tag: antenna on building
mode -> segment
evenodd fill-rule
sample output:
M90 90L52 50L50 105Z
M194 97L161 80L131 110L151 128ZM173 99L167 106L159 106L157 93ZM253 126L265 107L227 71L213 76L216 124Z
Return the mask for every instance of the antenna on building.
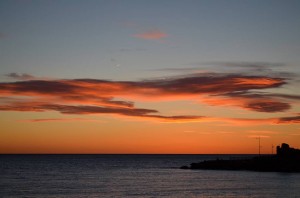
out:
M273 154L274 145L272 143L272 156Z

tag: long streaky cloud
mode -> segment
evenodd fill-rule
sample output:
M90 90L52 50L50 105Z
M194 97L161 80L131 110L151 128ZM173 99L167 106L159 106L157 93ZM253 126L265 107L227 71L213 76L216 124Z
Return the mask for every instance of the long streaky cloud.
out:
M75 122L73 121L79 122L77 121L82 122L102 122L98 120L97 120L81 118L43 118L41 119L31 119L23 120L19 120L19 122L29 122L27 123L33 122L31 123L40 122Z
M154 80L142 81L115 81L92 79L47 80L27 80L12 82L4 82L0 83L0 111L32 111L36 112L55 111L65 114L106 114L128 116L170 122L182 121L186 122L195 121L212 121L212 119L202 115L173 115L167 116L161 115L159 111L155 109L136 108L133 101L159 101L163 100L167 101L186 100L195 101L211 105L229 105L251 111L269 113L286 111L292 107L288 100L298 100L298 96L293 96L276 94L260 93L257 90L263 91L269 88L279 88L283 85L287 84L286 79L282 78L266 76L251 76L239 74L205 74L201 73L190 76L185 76ZM296 123L295 119L287 118L283 118L276 121L280 124L290 122Z
M156 29L155 30L151 30L147 31L137 34L132 35L135 36L133 37L149 40L160 40L169 36L168 34L160 30Z
M187 115L187 116L183 115L179 116L172 116L154 115L159 112L151 109L129 108L108 107L92 106L77 106L65 105L53 104L49 103L49 104L37 102L33 103L29 103L23 102L25 103L13 103L8 105L4 105L0 106L0 110L5 111L29 111L38 112L53 111L57 111L63 114L75 114L79 115L94 114L109 114L114 115L114 114L126 116L137 117L144 119L157 120L163 122L186 122L197 121L207 118L203 116L191 116ZM61 119L34 119L30 122L36 122L57 121L61 121ZM70 121L69 119L65 119L62 121ZM70 119L73 120L75 119Z
M6 76L14 79L21 80L32 80L37 78L29 74L24 73L22 74L14 73L10 73L4 76Z
M270 138L270 136L264 135L250 135L247 137L252 138Z
M300 123L300 116L292 116L290 117L283 117L279 119L278 119L277 123L282 124L282 123L289 124L294 124L292 123L296 124Z

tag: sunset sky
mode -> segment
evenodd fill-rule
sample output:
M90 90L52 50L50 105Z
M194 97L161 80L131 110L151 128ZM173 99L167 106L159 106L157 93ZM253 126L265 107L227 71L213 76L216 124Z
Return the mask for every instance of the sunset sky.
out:
M286 0L225 0L70 0L45 1L31 0L0 0L0 153L193 153L197 154L228 153L258 153L258 137L260 137L262 153L272 153L272 148L284 142L300 149L300 11L300 1Z

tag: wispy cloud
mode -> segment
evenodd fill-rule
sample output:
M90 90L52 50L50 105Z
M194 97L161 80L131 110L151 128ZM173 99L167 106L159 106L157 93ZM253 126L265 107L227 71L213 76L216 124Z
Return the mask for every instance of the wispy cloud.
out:
M10 73L4 76L6 76L14 79L21 80L32 80L37 78L29 74L24 73L22 74L14 73Z
M102 121L90 119L80 118L45 118L43 119L33 119L21 120L18 121L22 122L26 122L30 123L30 122L34 123L39 122L75 122L73 121L79 122L77 121L82 122L102 122Z
M212 71L219 72L221 71L225 73L233 73L231 72L238 73L258 73L261 75L269 76L268 75L288 78L289 77L295 76L295 74L281 70L287 65L283 63L271 62L192 62L184 65L188 66L192 66L192 68L200 70L208 70L212 72Z
M275 123L279 124L294 123L299 123L299 116L265 120L257 119L231 119L213 118L202 115L161 115L159 111L155 109L139 108L135 107L134 101L159 101L163 100L167 101L186 100L195 101L211 105L228 105L256 112L262 112L266 113L277 112L282 112L291 108L290 100L299 100L298 96L278 95L265 92L261 93L252 90L264 90L270 88L279 88L283 85L287 84L286 79L282 78L266 76L252 76L240 74L206 74L201 73L191 75L154 80L138 81L113 81L93 79L46 80L25 80L21 81L0 83L0 110L5 111L33 111L37 112L52 111L56 111L65 114L105 114L137 117L141 119L154 120L162 122L214 122L218 121L222 122L251 123ZM20 77L28 77L12 73L11 76Z
M283 117L279 119L277 123L283 123L288 124L286 123L290 124L295 123L300 123L300 116L293 116L291 117Z
M64 105L48 103L38 103L40 102L28 103L24 102L22 103L13 103L8 105L4 105L0 106L0 110L5 111L27 111L38 112L53 111L57 111L64 114L75 114L79 115L98 114L106 114L127 116L136 117L141 118L139 119L156 120L162 122L185 122L200 121L207 117L201 116L192 116L188 115L186 116L182 115L178 116L173 116L153 115L153 113L158 113L158 111L152 109L130 108L107 107L95 106L85 106L79 105L75 106L69 105ZM26 121L33 122L58 121L73 121L77 119L33 119ZM78 120L82 121L81 119Z
M197 63L190 63L190 65L207 66L213 67L214 66L219 67L217 68L223 67L227 69L236 69L249 70L259 72L272 72L274 69L279 68L285 66L285 64L284 63L266 62L206 62L202 63L201 62Z
M255 111L260 112L281 112L289 109L292 107L287 103L283 102L271 101L264 101L262 102L253 102L246 104L245 108L248 108Z
M254 131L250 131L247 133L254 134L276 134L279 132L270 131L266 131L256 130L252 130Z
M158 29L152 29L154 30L150 30L137 34L132 35L135 36L133 37L149 40L160 40L165 38L169 36L168 34Z
M250 135L247 137L252 138L270 138L270 136L264 135Z
M247 133L249 133L248 137L251 138L269 138L273 135L278 133L277 132L271 131L250 131Z
M285 66L285 64L283 63L259 62L206 62L208 63L203 63L201 64L214 65L230 67L248 68L254 68L259 70L262 69L270 68L279 67Z

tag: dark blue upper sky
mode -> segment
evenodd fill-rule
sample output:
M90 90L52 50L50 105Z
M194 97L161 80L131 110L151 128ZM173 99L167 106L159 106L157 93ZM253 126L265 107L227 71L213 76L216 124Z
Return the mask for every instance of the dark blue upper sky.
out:
M245 1L211 1L189 0L185 1L137 0L77 1L73 0L59 1L37 1L3 0L0 3L0 30L1 34L0 47L0 54L1 74L6 74L11 72L28 73L39 76L48 76L62 78L76 78L80 77L118 79L137 79L158 76L156 69L197 67L204 70L210 69L204 63L211 62L261 62L284 63L284 71L298 71L300 43L300 2L291 0L285 1L268 0L264 1L257 0ZM211 70L218 70L214 65Z

